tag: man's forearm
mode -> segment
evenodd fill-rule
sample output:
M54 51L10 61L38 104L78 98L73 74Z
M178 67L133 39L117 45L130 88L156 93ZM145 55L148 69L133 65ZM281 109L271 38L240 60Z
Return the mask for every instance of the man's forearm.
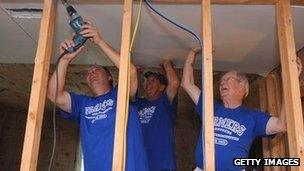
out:
M192 51L188 56L186 60L185 65L183 71L183 75L182 86L194 102L196 105L199 99L200 92L201 92L199 88L194 84L193 71L193 67L192 67L194 60L195 54L192 54Z
M164 67L166 74L167 80L168 78L169 85L175 85L179 86L179 80L177 74L172 65L173 64L168 64L164 66Z
M183 85L188 84L194 84L193 71L193 67L192 67L194 60L194 56L193 54L189 54L186 60L185 65L183 71L183 82L182 80L183 84L182 82Z
M135 97L137 91L138 85L137 71L134 65L131 62L130 71L130 95L131 97Z
M50 99L54 101L55 100L56 92L56 86L58 86L57 89L57 93L59 94L63 92L64 91L64 87L66 76L67 68L70 62L70 61L61 59L58 64L59 65L54 67L56 67L53 74L52 75L49 81L48 90L48 94ZM57 80L58 80L58 84L57 85ZM56 77L58 76L58 79ZM58 74L55 73L57 72Z
M108 57L113 63L117 68L119 68L120 60L120 53L113 48L109 45L103 40L101 40L98 44L98 45L102 50Z

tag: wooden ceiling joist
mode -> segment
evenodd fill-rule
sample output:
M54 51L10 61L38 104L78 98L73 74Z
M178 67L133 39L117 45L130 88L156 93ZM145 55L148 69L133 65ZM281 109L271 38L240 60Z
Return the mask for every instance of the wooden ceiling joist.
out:
M211 0L211 4L252 4L250 5L256 4L267 5L271 5L275 4L278 0ZM197 5L201 4L201 0L149 0L154 4L199 4ZM124 1L120 0L102 0L98 1L94 0L87 0L83 2L77 2L76 0L72 0L69 2L81 3L85 3L85 4L89 3L93 4L104 3L121 3ZM141 0L134 0L134 2L139 1ZM298 2L297 2L295 3L300 3ZM297 0L299 1L301 0Z
M280 1L278 0L211 0L212 5L213 4L220 4L224 5L225 4L230 5L228 4L243 5L273 5ZM124 0L88 0L84 1L74 0L69 0L70 3L79 4L122 4ZM159 4L201 4L201 0L151 0L152 3ZM29 3L42 2L42 0L0 0L0 2L11 3ZM291 5L304 5L304 0L291 0ZM140 0L134 0L134 2L135 2Z

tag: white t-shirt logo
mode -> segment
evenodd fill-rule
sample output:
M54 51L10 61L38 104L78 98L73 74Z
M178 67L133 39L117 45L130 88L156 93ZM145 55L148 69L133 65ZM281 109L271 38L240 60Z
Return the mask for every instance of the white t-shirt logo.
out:
M91 120L91 123L94 124L94 122L98 120L104 119L108 116L107 115L106 113L110 110L113 109L114 101L111 99L107 99L109 100L105 100L101 103L96 104L95 106L91 106L85 107L85 118Z
M229 143L228 139L229 140L239 141L240 138L246 130L247 129L245 126L234 120L229 118L215 116L214 119L214 125L215 135L214 133L215 139L215 144L225 146ZM233 135L234 132L237 135Z
M152 106L148 108L144 108L139 111L140 122L143 124L145 124L149 123L149 122L153 116L154 112L155 112L156 106Z

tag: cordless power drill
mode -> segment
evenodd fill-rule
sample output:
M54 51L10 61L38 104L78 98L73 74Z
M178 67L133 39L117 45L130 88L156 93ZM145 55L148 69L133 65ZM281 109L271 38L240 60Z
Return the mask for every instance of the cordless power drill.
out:
M69 25L70 25L75 32L75 37L74 35L73 39L75 46L71 47L67 49L66 49L69 53L73 53L74 52L79 48L86 42L87 38L83 37L80 33L83 29L81 28L84 24L83 18L82 18L72 6L65 1L63 1L63 2L70 17Z

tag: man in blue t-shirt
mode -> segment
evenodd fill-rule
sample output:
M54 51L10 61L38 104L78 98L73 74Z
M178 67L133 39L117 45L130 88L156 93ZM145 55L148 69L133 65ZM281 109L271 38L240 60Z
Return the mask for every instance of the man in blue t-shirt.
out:
M161 63L166 73L166 78L162 73L148 71L144 75L146 79L144 87L145 98L137 98L136 102L138 107L138 112L141 124L144 140L145 147L147 152L148 160L150 171L169 171L176 169L176 165L174 149L174 138L173 129L174 119L176 115L177 109L177 95L180 84L178 77L176 73L170 60L165 60Z
M56 105L62 110L62 114L64 118L70 119L78 123L80 127L80 133L84 159L84 167L86 171L111 171L112 169L115 122L117 98L117 86L113 86L113 79L110 72L107 68L96 65L89 68L86 77L86 82L94 96L79 95L74 93L67 92L64 88L67 70L68 66L75 57L82 51L83 46L75 52L64 55L60 60L57 67L58 77L58 88L56 85L56 73L53 74L49 81L48 92L48 98L54 102L56 97ZM126 153L126 171L148 171L148 164L139 121L137 114L137 108L131 105L129 109L127 132ZM88 22L83 27L82 35L88 38L104 52L118 69L120 61L120 54L105 42L100 35L98 29L92 24ZM132 84L130 86L130 95L134 97L137 90L137 75L136 68L131 64L131 73L130 80ZM73 40L65 40L60 46L60 54L64 53L65 49L74 46Z
M233 158L247 158L252 141L257 137L267 136L286 131L285 113L284 106L284 102L282 102L281 112L279 117L270 116L269 114L256 110L250 110L241 105L243 101L249 92L249 83L244 74L239 73L236 71L229 71L221 78L219 90L222 102L214 101L214 131L215 153L215 169L221 171L239 170L246 169L243 167L238 167L233 165ZM184 68L183 74L182 87L184 88L196 105L196 110L201 118L203 117L202 104L202 99L201 90L194 84L193 71L192 67L195 59L196 54L200 51L198 48L193 48L189 53ZM196 167L195 171L201 171L203 167L202 135L200 134L196 149ZM299 57L297 61L299 73L301 73L302 69L301 60L300 62Z

